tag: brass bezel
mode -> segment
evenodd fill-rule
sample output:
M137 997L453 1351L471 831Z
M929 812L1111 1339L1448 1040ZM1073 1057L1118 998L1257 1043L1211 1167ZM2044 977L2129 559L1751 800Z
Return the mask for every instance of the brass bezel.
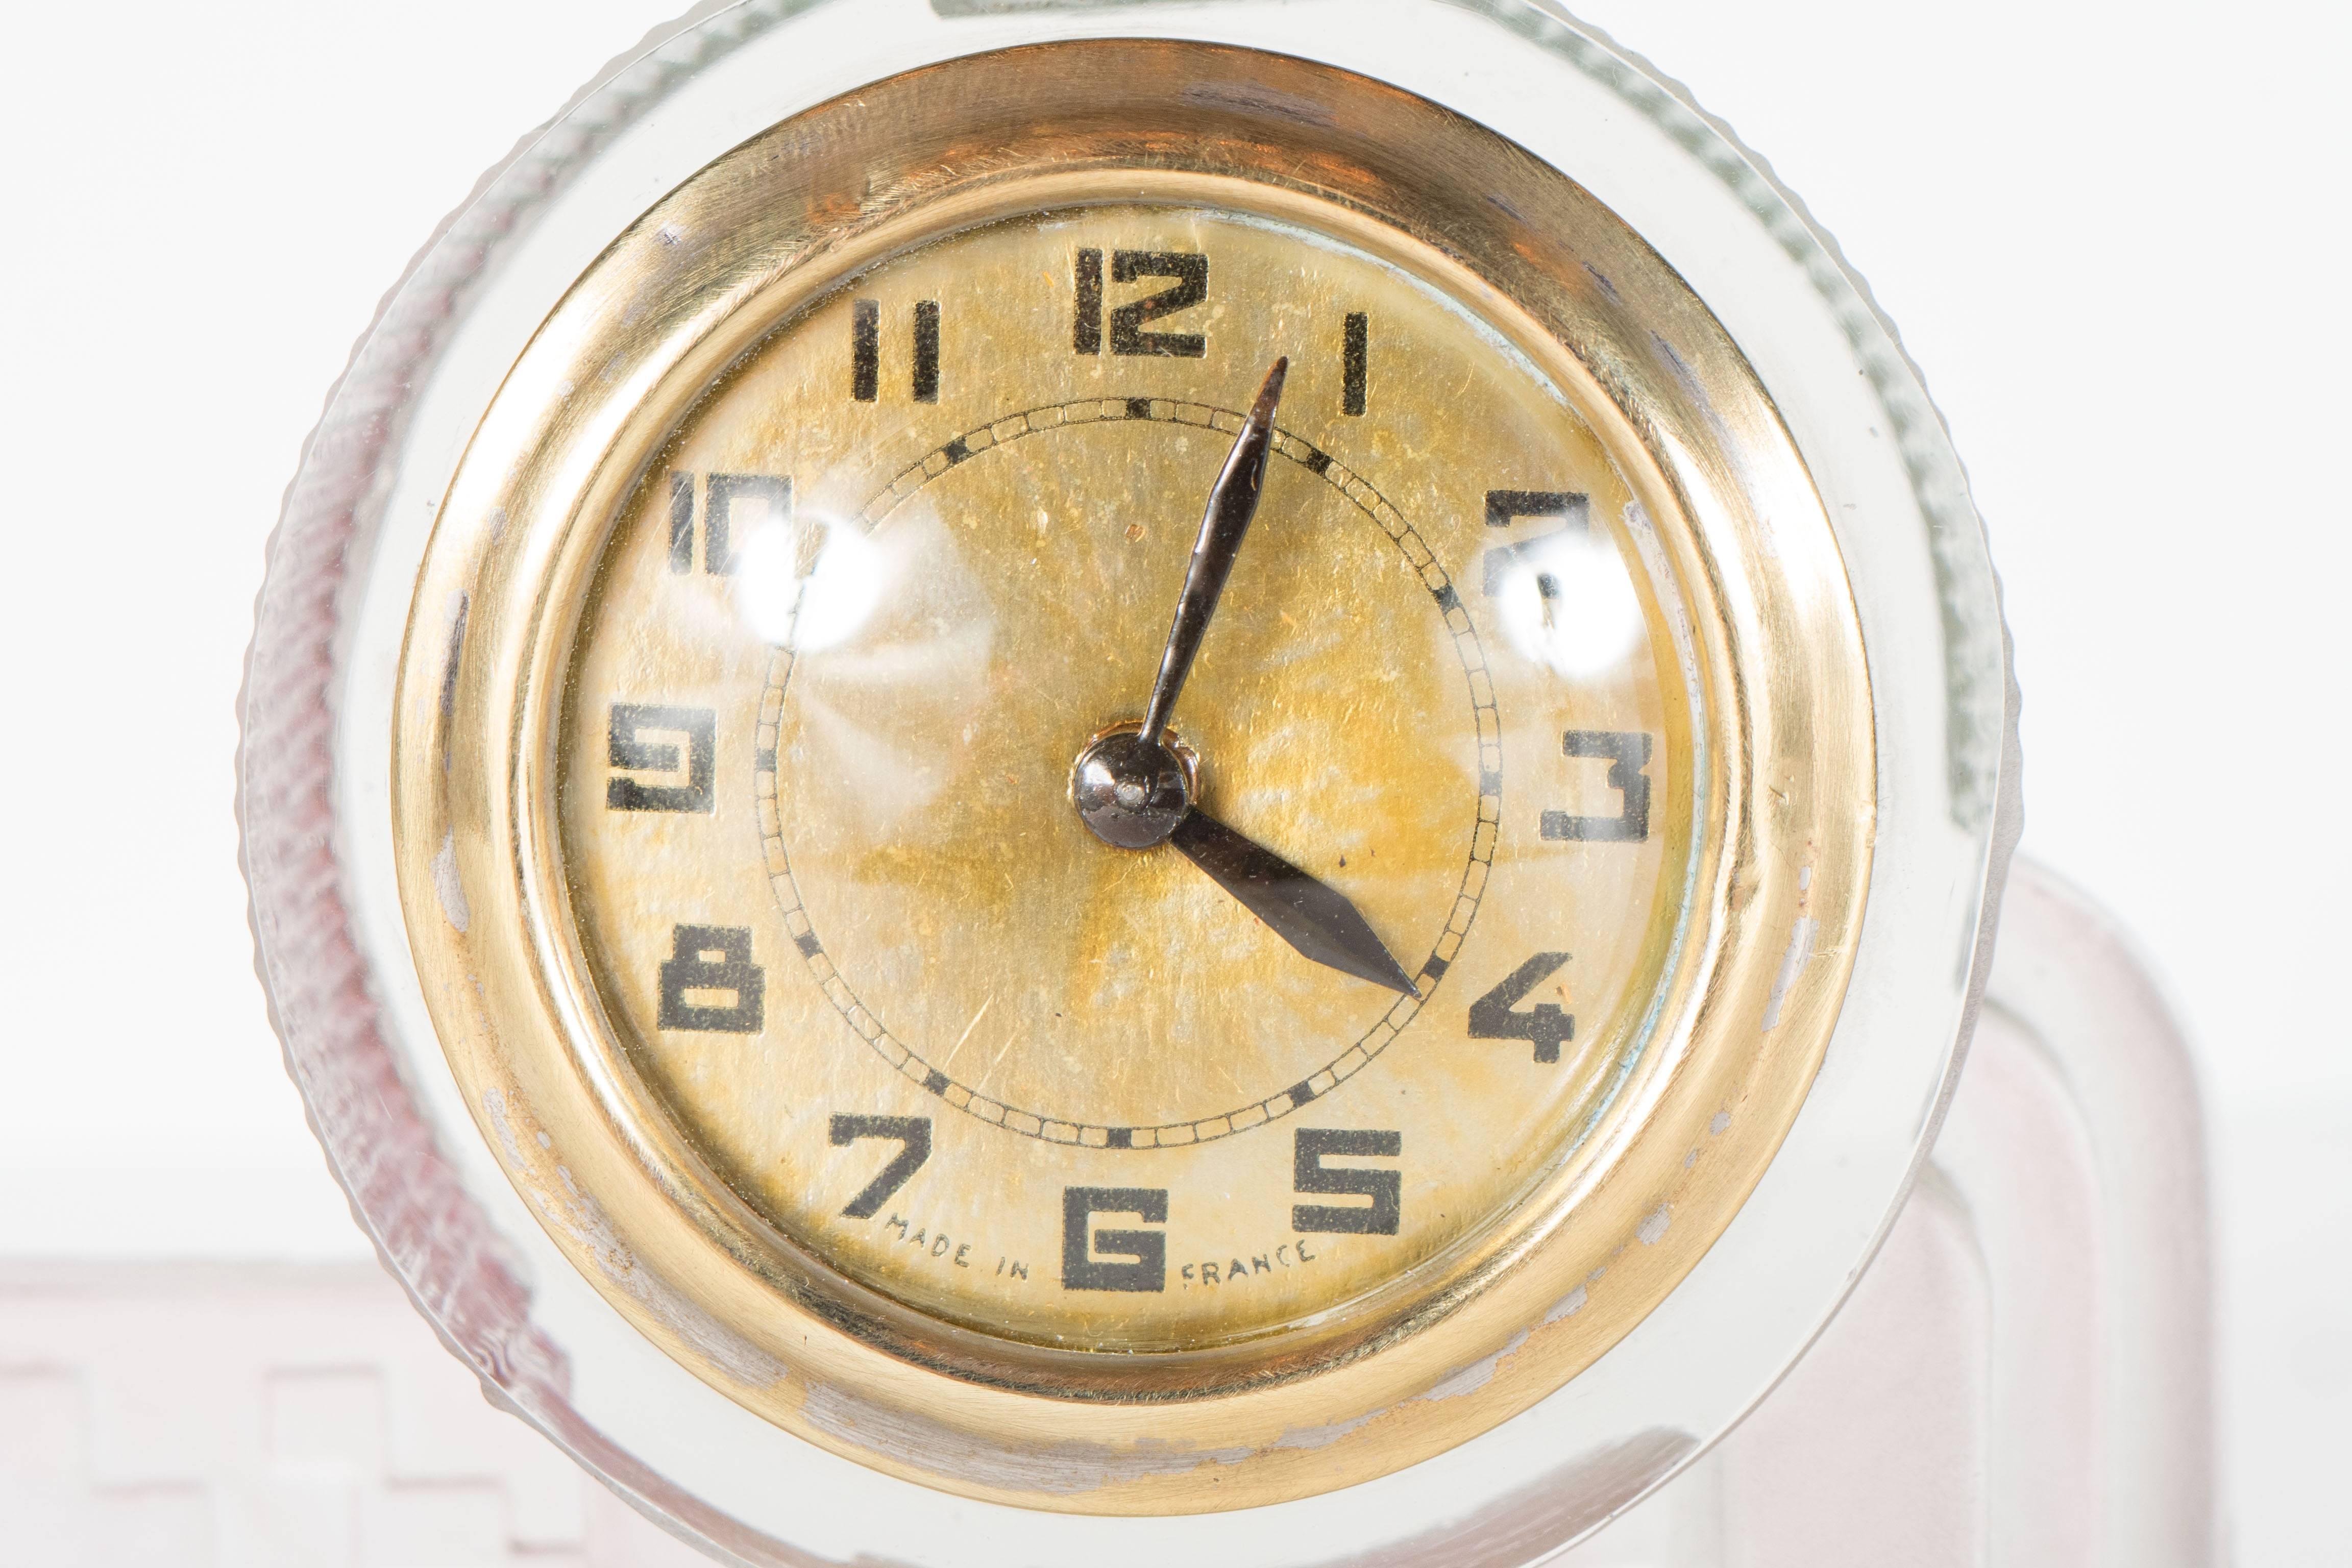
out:
M394 829L405 921L438 1036L485 1138L553 1240L621 1312L674 1358L750 1409L824 1447L909 1479L1000 1502L1121 1515L1193 1511L1270 1503L1371 1479L1471 1437L1556 1389L1638 1323L1697 1260L1756 1184L1803 1101L1835 1021L1863 910L1875 807L1872 711L1858 621L1828 520L1791 440L1735 344L1661 259L1579 186L1491 133L1416 97L1324 66L1231 47L1114 40L1007 50L913 71L796 116L708 165L624 233L548 318L486 414L444 503L412 605L394 725ZM1595 1133L1435 1289L1332 1325L1186 1357L1097 1356L1011 1345L925 1320L802 1257L689 1158L616 1060L569 929L553 823L556 722L575 617L616 511L694 399L769 330L845 278L926 237L1025 210L1132 199L1210 201L1286 218L1414 265L1517 341L1592 421L1650 512L1687 609L1703 773L1690 912L1651 1044ZM1810 935L1814 962L1789 966L1792 931Z

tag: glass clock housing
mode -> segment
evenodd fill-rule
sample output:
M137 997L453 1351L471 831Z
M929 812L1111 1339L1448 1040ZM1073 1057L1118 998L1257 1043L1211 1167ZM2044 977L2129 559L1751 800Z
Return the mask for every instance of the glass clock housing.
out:
M245 809L263 964L320 1130L397 1271L504 1396L674 1523L753 1562L860 1549L949 1561L958 1506L1030 1521L1055 1561L1089 1541L1180 1552L1178 1521L1255 1510L1272 1563L1444 1541L1569 1540L1696 1453L1799 1350L1891 1214L1954 1066L2008 838L2007 677L1989 569L1884 331L1799 218L1689 146L1695 121L1600 40L1531 8L1375 5L1347 44L1297 30L1320 5L1025 9L732 6L681 27L561 122L513 233L464 264L460 226L394 300L438 293L453 321L421 342L387 319L330 411L394 434L357 455L315 444L275 552L248 695ZM1448 89L1447 50L1486 50L1500 74ZM1632 104L1648 129L1612 142L1580 132Z

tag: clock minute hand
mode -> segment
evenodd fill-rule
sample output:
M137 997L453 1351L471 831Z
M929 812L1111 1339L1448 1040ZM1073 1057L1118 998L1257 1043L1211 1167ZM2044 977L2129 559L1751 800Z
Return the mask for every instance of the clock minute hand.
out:
M1275 413L1286 380L1287 359L1274 363L1209 498L1145 718L1138 732L1116 731L1098 737L1080 756L1072 778L1072 801L1093 831L1111 844L1136 850L1168 842L1301 954L1317 963L1412 996L1420 993L1346 897L1192 805L1190 773L1163 742L1170 717L1199 650L1258 504L1272 447Z
M1194 807L1181 821L1168 841L1296 950L1311 961L1414 997L1421 994L1350 901L1333 889Z
M1286 380L1287 358L1277 358L1244 421L1230 457L1213 488L1139 736L1148 746L1159 743L1210 624L1248 527L1256 512L1272 444L1274 415Z

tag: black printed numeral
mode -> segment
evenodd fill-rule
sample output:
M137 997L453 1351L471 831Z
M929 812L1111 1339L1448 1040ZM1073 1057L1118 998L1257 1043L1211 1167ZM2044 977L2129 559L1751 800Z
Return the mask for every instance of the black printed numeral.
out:
M673 574L689 574L694 569L698 531L701 536L703 570L714 575L731 574L737 563L732 542L740 531L738 510L749 502L760 510L751 520L788 523L793 518L793 489L790 478L772 475L712 473L703 486L701 528L696 529L696 475L674 471L668 476L670 509L669 566Z
M764 972L751 961L751 937L750 930L681 924L674 928L672 956L659 966L659 1027L669 1029L753 1034L763 1026Z
M618 811L710 814L715 812L715 711L658 705L614 703L610 710L608 761L615 774L608 779L607 806ZM683 783L651 784L622 775L624 771L677 776L683 771Z
M1129 1215L1153 1226L1165 1225L1170 1212L1167 1189L1074 1187L1066 1189L1062 1278L1066 1289L1136 1292L1164 1291L1166 1273L1166 1233L1161 1230L1093 1228L1092 1220L1097 1214Z
M1468 1036L1473 1039L1529 1041L1534 1045L1533 1060L1538 1063L1557 1063L1560 1058L1560 1046L1574 1039L1575 1019L1559 1003L1543 1002L1524 1012L1514 1010L1535 988L1571 959L1566 952L1538 952L1471 1005L1468 1016Z
M856 402L878 402L881 389L881 306L876 300L856 300L852 305L852 395ZM937 300L923 300L913 306L911 395L916 403L935 404L940 401L940 306Z
M1544 810L1540 823L1541 837L1548 840L1621 842L1641 842L1648 837L1652 783L1643 772L1652 757L1653 737L1646 733L1570 731L1564 735L1564 752L1570 758L1605 759L1610 763L1605 783L1623 798L1622 811L1614 817L1582 816L1558 810Z
M830 1122L830 1143L840 1148L866 1140L894 1141L901 1146L898 1152L841 1213L844 1216L861 1219L873 1217L929 1159L932 1145L932 1121L927 1118L915 1118L835 1114Z
M1120 285L1149 278L1173 278L1173 287L1110 310L1108 340L1111 353L1127 356L1205 358L1205 334L1145 331L1144 325L1202 304L1208 297L1210 261L1203 254L1118 250L1110 258L1110 280ZM1075 277L1075 351L1082 355L1104 353L1105 288L1103 251L1090 248L1078 251Z
M1348 1234L1396 1235L1400 1228L1402 1177L1397 1170L1347 1166L1328 1167L1322 1163L1327 1156L1394 1158L1402 1154L1402 1135L1399 1131L1301 1129L1295 1134L1294 1184L1296 1192L1323 1195L1348 1194L1370 1199L1369 1205L1297 1205L1292 1211L1293 1229L1303 1234Z
M1523 519L1559 519L1566 526L1486 551L1483 558L1485 592L1489 597L1498 595L1516 573L1534 569L1538 591L1546 600L1559 597L1558 583L1544 568L1549 543L1570 529L1589 529L1589 496L1576 492L1492 490L1486 496L1486 521L1489 527L1506 528Z
M1365 312L1349 313L1345 318L1342 348L1342 413L1349 416L1361 416L1367 413L1370 357L1370 317Z

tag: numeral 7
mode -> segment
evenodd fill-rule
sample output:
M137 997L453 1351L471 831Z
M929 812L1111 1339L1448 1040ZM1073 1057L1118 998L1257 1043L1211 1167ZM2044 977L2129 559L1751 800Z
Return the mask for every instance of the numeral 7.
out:
M902 1118L835 1114L830 1123L830 1143L840 1148L867 1139L894 1141L902 1145L899 1152L867 1186L841 1212L846 1218L872 1218L928 1160L932 1147L932 1121L927 1118Z

